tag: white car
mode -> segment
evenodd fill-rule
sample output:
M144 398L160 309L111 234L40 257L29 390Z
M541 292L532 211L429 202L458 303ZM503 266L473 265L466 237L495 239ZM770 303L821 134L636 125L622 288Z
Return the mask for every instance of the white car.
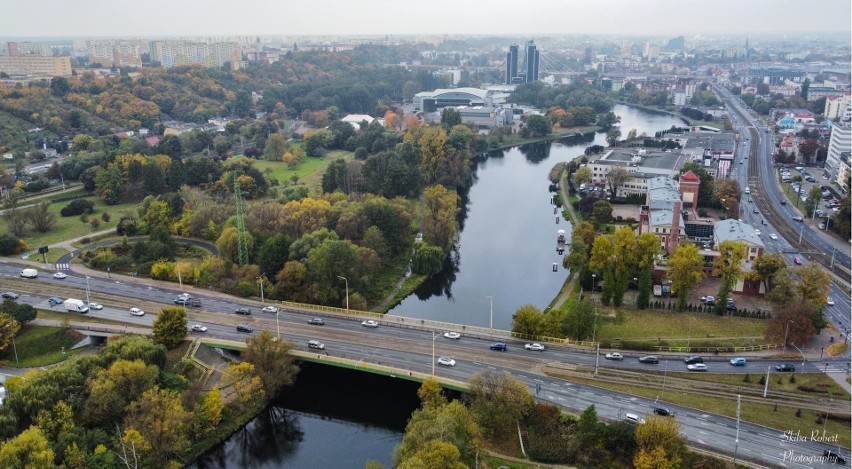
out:
M308 341L308 348L312 349L323 350L325 348L324 344L317 340L312 340Z
M835 305L835 303L832 298L827 298L826 303L827 305L831 306Z
M454 359L449 357L439 357L437 361L438 364L441 365L445 366L454 367L456 363Z
M605 355L605 359L610 360L623 360L623 355L617 352L610 352L612 353L608 353Z
M450 339L457 340L461 338L461 334L457 332L447 332L443 334L443 337Z
M131 308L130 311L131 315L136 316L144 316L145 314L146 313L142 310L134 307L135 308Z
M768 236L773 240L778 240L778 238L777 234L773 233Z
M103 309L103 305L97 303L91 302L93 303L89 303L88 306L90 309L97 310L101 310Z
M209 329L205 326L197 324L191 326L191 330L194 332L205 332Z
M755 229L754 231L756 235L760 236L761 235L761 231L759 229Z
M63 279L67 278L67 275L65 273L61 272L57 272L53 274L53 277L56 279Z
M379 327L379 323L377 321L373 320L364 320L366 321L362 321L361 325L365 327L373 328L377 328Z
M686 367L690 371L707 371L707 367L705 364L701 363L697 363L695 364L691 364Z
M524 346L526 350L537 351L543 351L545 350L545 346L541 344L537 343L528 343Z
M278 312L278 308L274 306L267 306L263 308L262 309L261 311L265 313L272 313L274 314Z

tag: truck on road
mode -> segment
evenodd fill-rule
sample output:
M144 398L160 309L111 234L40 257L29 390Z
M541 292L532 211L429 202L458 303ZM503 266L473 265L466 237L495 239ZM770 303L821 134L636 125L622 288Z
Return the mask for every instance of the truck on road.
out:
M21 272L20 276L24 278L36 278L38 275L38 271L35 269L23 269Z
M82 300L69 298L63 302L63 305L67 311L72 312L76 312L84 314L88 313L89 308Z

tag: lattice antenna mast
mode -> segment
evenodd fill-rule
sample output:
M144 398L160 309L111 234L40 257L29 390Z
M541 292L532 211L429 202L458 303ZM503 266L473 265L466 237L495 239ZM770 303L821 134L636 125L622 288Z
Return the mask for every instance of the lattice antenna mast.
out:
M239 173L234 174L234 197L237 214L237 236L238 262L240 265L244 265L248 263L248 250L245 225L244 220L244 209L241 191L238 181Z

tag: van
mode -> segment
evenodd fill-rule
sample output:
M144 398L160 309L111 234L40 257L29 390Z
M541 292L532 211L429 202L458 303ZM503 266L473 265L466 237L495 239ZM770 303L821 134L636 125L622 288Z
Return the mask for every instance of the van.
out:
M746 187L745 190L745 194L751 194L751 192L750 187Z
M21 277L26 278L36 278L38 275L38 271L35 269L23 269L20 274Z
M626 413L624 417L624 421L635 424L644 424L645 420L636 414L630 413Z

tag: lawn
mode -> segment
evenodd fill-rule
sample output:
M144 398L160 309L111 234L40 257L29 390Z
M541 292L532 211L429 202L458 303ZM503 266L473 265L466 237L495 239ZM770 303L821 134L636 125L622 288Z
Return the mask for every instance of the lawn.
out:
M43 366L59 362L64 359L63 349L68 356L76 352L69 349L85 337L78 332L67 328L34 326L28 325L23 327L21 331L15 339L15 348L11 347L0 354L0 364L5 366L25 368ZM17 364L15 357L15 350L17 350Z
M302 163L294 170L289 169L284 162L261 160L257 160L253 165L266 176L274 178L281 184L288 183L293 176L297 176L300 183L308 185L310 189L318 189L321 183L321 179L326 167L332 162L337 159L342 158L349 160L354 157L352 152L337 150L333 150L328 152L323 158L305 157Z
M670 311L647 311L621 309L624 321L620 323L616 317L598 317L597 332L598 340L604 342L619 339L626 341L630 340L659 339L673 345L679 344L685 346L689 338L691 346L700 346L709 339L726 338L747 338L750 343L752 337L758 337L757 344L761 342L767 324L766 320ZM599 314L604 315L605 311L599 310Z
M23 238L29 248L34 249L40 246L48 246L66 240L84 236L93 232L113 228L118 224L122 213L129 212L136 215L135 209L139 205L135 203L130 203L114 205L107 205L97 197L92 196L83 198L95 203L94 212L89 217L96 217L101 221L97 229L93 230L90 224L81 222L79 216L62 217L59 211L70 202L51 204L50 211L56 215L56 222L53 230L46 233L38 233L29 226ZM0 232L7 232L5 219L0 219ZM109 213L111 217L109 222L105 222L100 218L104 212Z
M65 312L45 310L38 310L37 315L37 319L47 319L64 321L65 320L72 320L76 323L87 323L106 324L126 326L127 322L96 317L88 315L71 315Z
M737 413L737 400L702 395L699 390L697 393L668 391L662 394L658 387L645 387L610 383L600 380L573 378L568 380L601 388L614 390L648 398L659 398L661 401L735 418ZM799 431L803 435L810 435L812 431L821 434L823 429L823 423L816 424L816 411L802 410L797 418L796 413L798 408L778 406L743 401L741 405L741 420L784 431ZM826 435L838 435L838 443L846 448L850 448L850 423L828 419L825 423Z
M769 386L769 391L787 392L812 395L823 397L839 398L849 400L851 396L832 379L823 373L784 373L772 371L770 375ZM695 373L671 373L667 375L674 377L693 380L747 387L762 390L765 386L759 382L761 377L765 378L765 371L751 376L749 382L744 382L744 375ZM790 382L791 377L795 378L794 382Z

